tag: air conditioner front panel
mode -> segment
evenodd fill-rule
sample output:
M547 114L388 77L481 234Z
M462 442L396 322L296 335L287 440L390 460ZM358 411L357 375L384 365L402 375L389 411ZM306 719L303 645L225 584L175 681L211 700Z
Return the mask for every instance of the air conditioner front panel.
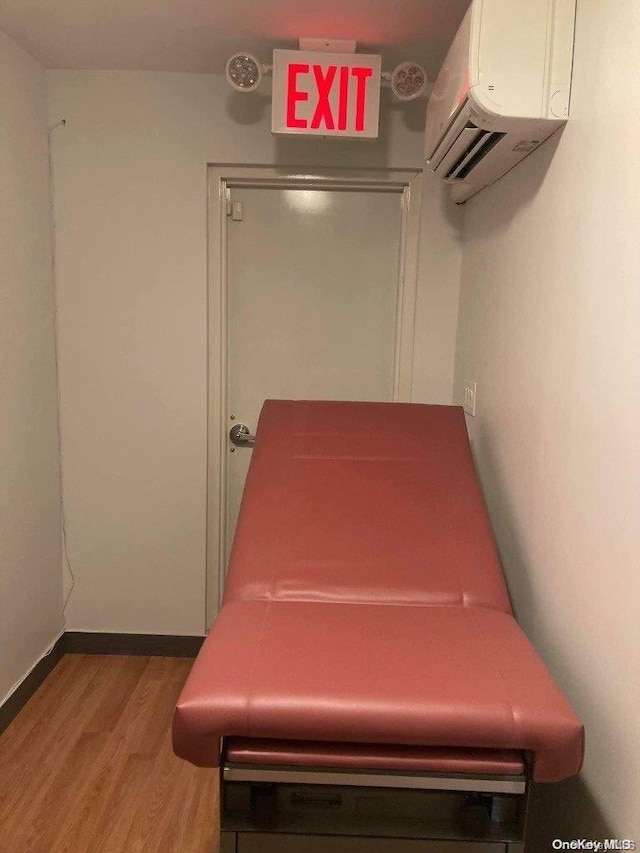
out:
M490 112L517 117L542 117L544 108L544 83L546 60L552 34L552 19L550 13L554 0L474 0L476 35L472 42L470 65L472 69L471 84L478 87L477 96Z
M425 159L430 160L443 137L463 106L470 86L469 61L470 39L472 8L470 7L465 16L445 59L432 90L427 107L428 120L426 124L425 143Z
M452 184L455 201L463 201L503 175L561 126L567 119L576 0L472 0L435 83L427 108L425 136L425 154L431 170Z

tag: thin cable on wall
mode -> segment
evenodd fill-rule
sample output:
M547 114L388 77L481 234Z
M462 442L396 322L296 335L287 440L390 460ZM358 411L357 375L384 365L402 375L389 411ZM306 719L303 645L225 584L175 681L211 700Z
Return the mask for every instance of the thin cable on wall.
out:
M61 410L62 399L61 395L60 366L58 340L58 299L56 253L57 238L54 199L54 173L52 151L52 134L58 127L66 126L66 119L62 118L48 129L48 159L50 190L51 260L53 293L54 333L54 346L57 388L57 415L58 439L59 478L61 501L61 526L63 559L70 579L70 585L63 604L63 615L65 614L76 580L68 553L67 542L66 507L64 488L65 479L64 474L62 439Z

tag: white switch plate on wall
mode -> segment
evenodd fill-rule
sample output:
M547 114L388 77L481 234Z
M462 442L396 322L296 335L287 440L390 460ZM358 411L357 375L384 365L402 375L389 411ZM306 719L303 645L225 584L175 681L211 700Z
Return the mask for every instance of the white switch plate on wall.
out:
M477 383L474 381L465 380L464 387L464 399L463 406L466 413L472 416L475 416L477 391Z

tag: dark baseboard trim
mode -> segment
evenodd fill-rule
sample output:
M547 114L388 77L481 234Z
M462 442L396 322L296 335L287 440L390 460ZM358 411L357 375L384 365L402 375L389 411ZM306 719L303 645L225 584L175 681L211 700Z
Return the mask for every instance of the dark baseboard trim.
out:
M0 707L0 734L4 731L58 663L65 653L65 634L63 634L55 644L50 652L41 660L35 666L25 679Z
M108 654L180 657L195 657L199 651L205 637L193 636L105 633L67 631L64 636L65 643L64 652L72 654Z

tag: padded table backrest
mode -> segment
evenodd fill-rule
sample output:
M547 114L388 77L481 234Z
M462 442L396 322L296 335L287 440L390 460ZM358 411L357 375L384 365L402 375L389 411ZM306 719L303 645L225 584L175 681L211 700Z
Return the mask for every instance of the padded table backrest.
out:
M461 407L407 404L289 401L266 401L262 411L238 521L223 601L262 599L482 606L510 613L510 605L488 517L475 472Z

